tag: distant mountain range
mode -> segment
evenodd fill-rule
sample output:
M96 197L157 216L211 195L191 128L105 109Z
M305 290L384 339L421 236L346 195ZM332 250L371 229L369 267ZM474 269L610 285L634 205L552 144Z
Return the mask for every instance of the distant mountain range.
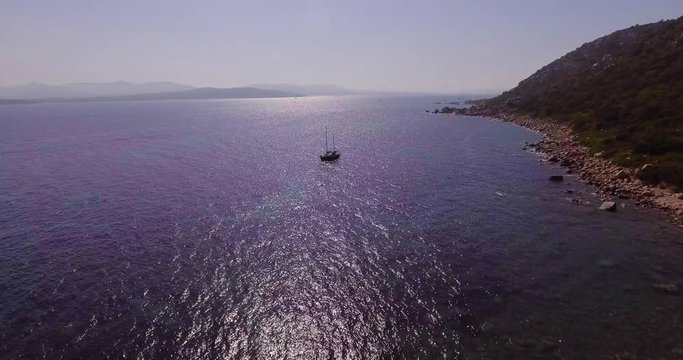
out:
M73 98L107 96L117 96L183 91L195 88L192 86L168 82L134 83L122 81L117 82L95 83L75 83L59 85L53 85L38 83L31 83L23 85L0 87L0 98L23 100L30 100L52 98Z
M114 83L82 83L63 85L30 84L19 86L0 88L6 92L0 92L0 105L33 103L40 102L81 102L106 101L172 100L208 99L301 97L305 94L280 90L262 89L250 87L220 88L212 88L208 87L200 88L167 82L138 84L122 82ZM113 95L92 95L105 93ZM170 89L166 91L157 90Z
M101 101L167 100L200 99L255 98L270 98L316 96L372 95L377 96L394 96L427 95L427 93L366 91L347 89L339 86L322 84L312 85L280 84L257 84L246 87L223 88L199 87L169 82L135 83L123 81L101 83L75 83L59 85L53 85L37 83L31 83L23 85L0 87L0 105L7 104L20 104L30 102L68 102Z
M0 99L0 105L19 104L24 104L32 102L30 101L24 100L6 99Z
M19 100L43 100L97 98L133 96L152 94L159 94L152 97L163 97L174 98L174 96L165 93L201 90L194 93L190 92L180 96L219 96L218 90L228 90L216 88L205 88L199 89L193 86L169 82L134 83L123 81L99 83L87 82L54 85L39 83L32 83L21 85L0 87L0 98ZM318 84L314 85L277 84L255 84L247 87L237 88L228 88L233 90L224 92L219 98L223 98L228 95L242 97L240 89L251 93L258 97L262 94L269 94L244 89L257 89L297 94L297 96L315 96L366 95L391 94L386 92L380 92L353 90L333 85ZM271 93L276 95L281 93Z
M128 101L151 100L179 100L202 99L218 99L241 98L272 98L295 97L300 97L306 95L295 93L276 90L261 89L249 87L223 88L207 88L195 88L188 90L141 94L117 96L106 96L82 98L52 99L52 101L69 102L96 101Z

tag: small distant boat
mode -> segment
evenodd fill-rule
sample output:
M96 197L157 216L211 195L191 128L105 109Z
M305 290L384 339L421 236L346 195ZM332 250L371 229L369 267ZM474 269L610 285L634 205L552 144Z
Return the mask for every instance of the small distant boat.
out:
M325 128L325 154L320 155L320 160L329 162L330 161L334 161L340 158L341 155L340 152L336 151L334 136L334 133L333 136L333 149L332 151L328 150L328 144L327 125Z

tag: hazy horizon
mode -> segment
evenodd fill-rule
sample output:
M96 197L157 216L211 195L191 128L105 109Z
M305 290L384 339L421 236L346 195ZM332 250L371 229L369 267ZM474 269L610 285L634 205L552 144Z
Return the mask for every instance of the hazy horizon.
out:
M370 90L353 88L331 84L272 83L259 83L224 86L197 86L192 84L161 80L157 81L140 82L123 80L111 80L107 81L94 81L51 83L34 81L18 84L0 85L0 89L27 89L27 87L37 86L41 87L46 86L51 89L62 88L69 90L74 87L89 86L93 89L106 89L110 86L121 84L130 85L130 89L136 89L142 86L155 85L165 85L189 88L137 92L136 90L125 92L126 95L132 95L148 93L161 93L195 89L205 89L209 88L226 89L246 88L271 89L300 94L304 96L319 96L319 89L329 88L338 90L343 95L420 95L475 96L490 96L499 94L507 89L502 89L498 91L476 92L431 91L399 90ZM12 99L17 98L40 99L50 98L55 96L7 96L0 93L0 99ZM109 94L90 94L86 92L80 95L66 95L56 96L69 98L105 96ZM307 93L307 89L313 91L313 94Z
M587 42L622 28L682 16L683 2L668 0L651 1L607 1L596 3L584 0L570 2L522 0L515 3L500 1L434 1L427 3L377 1L372 3L333 1L324 2L304 1L287 4L273 1L239 2L226 3L211 1L195 4L173 1L122 2L93 4L82 0L63 2L38 1L28 2L10 0L4 3L0 18L0 40L4 53L0 60L0 87L34 82L52 84L123 81L141 83L166 81L201 87L240 87L259 83L304 85L327 84L358 90L448 93L494 93L511 88L542 66Z

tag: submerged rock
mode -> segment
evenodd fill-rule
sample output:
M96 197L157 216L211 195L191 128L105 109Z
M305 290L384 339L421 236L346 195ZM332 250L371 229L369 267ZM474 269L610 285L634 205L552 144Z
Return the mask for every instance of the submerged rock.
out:
M602 203L599 208L601 210L613 212L617 210L616 202L610 201L606 201Z
M549 178L550 181L559 182L563 181L564 179L563 175L551 175Z

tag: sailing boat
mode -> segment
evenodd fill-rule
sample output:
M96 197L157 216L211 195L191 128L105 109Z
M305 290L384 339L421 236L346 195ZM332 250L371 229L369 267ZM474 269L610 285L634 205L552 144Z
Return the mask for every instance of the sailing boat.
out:
M327 129L327 125L325 128L325 135L326 139L325 144L325 154L321 155L320 156L321 161L334 161L340 158L340 152L336 151L335 143L334 138L334 133L333 136L333 150L331 151L328 150L328 142Z

